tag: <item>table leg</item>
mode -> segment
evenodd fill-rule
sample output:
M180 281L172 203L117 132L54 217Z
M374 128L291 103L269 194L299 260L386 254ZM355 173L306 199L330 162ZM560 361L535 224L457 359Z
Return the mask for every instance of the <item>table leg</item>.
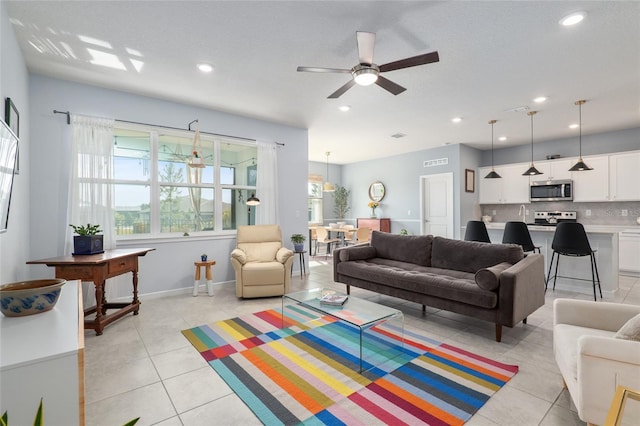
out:
M201 277L201 271L199 266L196 266L194 281L193 295L194 297L198 296L198 288L200 283Z
M101 302L102 308L102 315L106 315L107 313L107 306L106 289L106 281L105 281L102 287L102 304Z
M103 289L105 281L100 282L95 282L95 288L96 310L96 317L94 321L95 327L96 335L102 335L103 327L101 323L102 315L104 315L103 300Z
M205 273L207 282L207 291L209 296L213 296L213 281L212 283L213 277L212 269L211 265L207 265L205 269Z
M139 307L140 303L138 299L138 275L137 270L133 270L135 271L132 271L133 277L133 299L132 303L136 305L136 307L134 311L133 310L133 315L138 315L139 311Z

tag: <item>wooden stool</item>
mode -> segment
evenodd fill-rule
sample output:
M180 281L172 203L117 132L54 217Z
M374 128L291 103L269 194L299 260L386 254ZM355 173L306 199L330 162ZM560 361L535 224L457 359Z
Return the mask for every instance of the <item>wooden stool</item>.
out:
M201 267L205 267L205 275L207 282L207 291L209 296L213 296L213 285L212 278L213 280L212 265L216 265L216 261L212 260L208 260L206 261L194 262L195 268L195 276L193 292L194 297L198 295L198 289L201 279Z

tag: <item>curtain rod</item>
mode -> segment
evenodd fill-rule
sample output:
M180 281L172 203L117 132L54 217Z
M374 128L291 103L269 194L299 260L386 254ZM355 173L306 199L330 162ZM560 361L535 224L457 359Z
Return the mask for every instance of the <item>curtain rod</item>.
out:
M196 119L190 122L187 129L180 128L162 125L153 124L141 122L118 119L114 121L132 124L136 124L148 126L157 127L175 130L186 130L191 131L191 125L195 122L200 122ZM215 136L226 137L256 142L256 139L235 136L203 131L199 132L203 134ZM54 109L53 112L55 114L61 114L66 115L67 119L67 124L70 125L70 117L71 113L68 111L59 111ZM275 144L281 146L285 146L285 144L276 141Z

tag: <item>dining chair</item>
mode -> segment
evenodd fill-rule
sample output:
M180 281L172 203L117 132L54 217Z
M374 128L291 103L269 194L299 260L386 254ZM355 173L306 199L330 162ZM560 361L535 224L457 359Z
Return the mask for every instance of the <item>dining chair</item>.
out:
M318 253L318 244L326 244L326 248L325 259L331 254L331 245L342 242L337 238L329 238L329 234L327 229L323 227L316 227L316 234L317 237L316 242L316 256Z
M344 244L346 245L353 244L356 231L355 227L352 225L347 224L343 226L344 231L345 230L343 234L344 238Z
M359 244L369 242L371 237L371 228L369 227L361 227L357 229L356 234L356 242Z

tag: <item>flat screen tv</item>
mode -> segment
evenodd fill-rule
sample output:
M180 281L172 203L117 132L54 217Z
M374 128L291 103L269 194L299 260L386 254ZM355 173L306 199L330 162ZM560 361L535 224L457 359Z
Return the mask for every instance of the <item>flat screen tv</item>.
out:
M8 220L16 163L18 148L18 139L16 136L4 122L0 121L0 233L6 232L8 224Z

